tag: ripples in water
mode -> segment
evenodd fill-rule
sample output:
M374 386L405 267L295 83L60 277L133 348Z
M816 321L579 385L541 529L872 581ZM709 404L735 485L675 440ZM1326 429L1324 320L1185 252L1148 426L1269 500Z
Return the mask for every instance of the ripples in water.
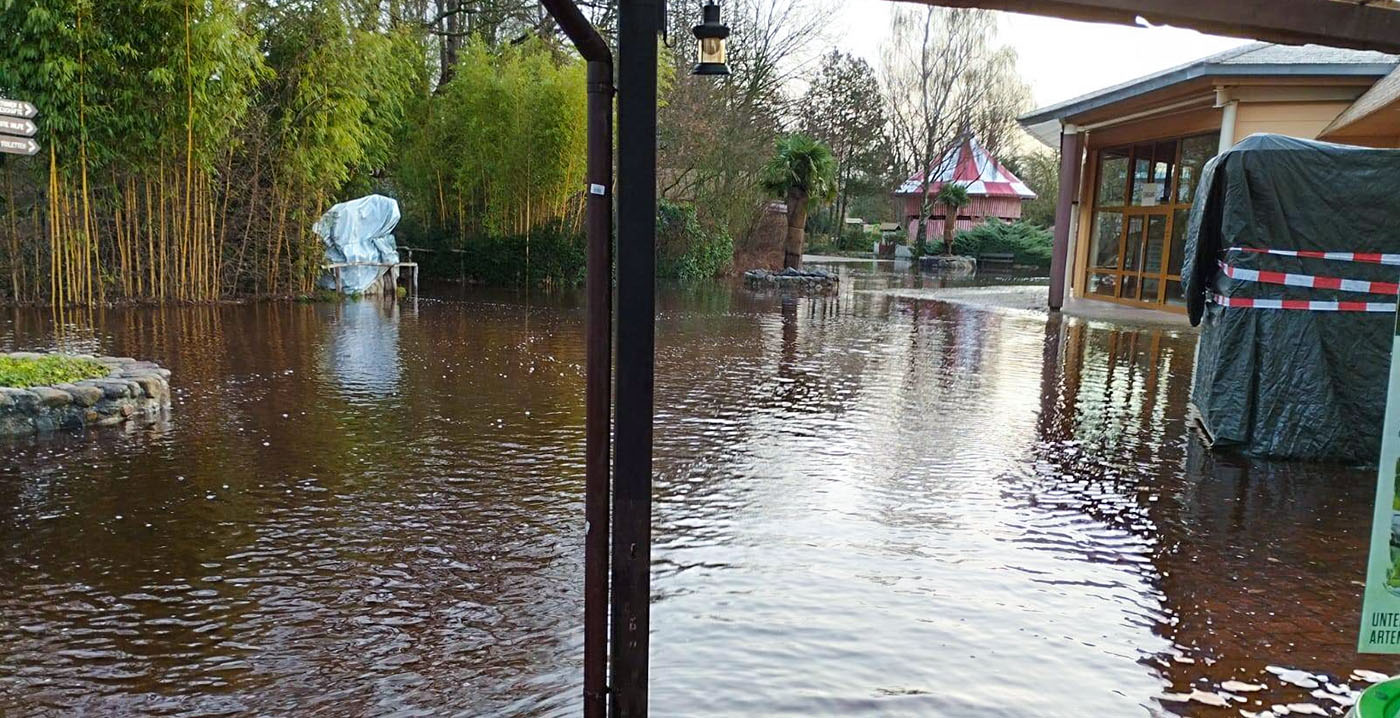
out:
M1231 679L1265 680L1271 697L1297 701L1263 670L1281 661L1342 677L1357 664L1351 651L1371 476L1368 471L1223 459L1203 452L1183 423L1195 337L893 298L872 290L899 279L883 270L849 264L840 296L787 301L730 287L662 292L658 325L651 701L658 716L796 715L1157 715L1218 710L1158 698ZM0 471L0 711L8 715L316 715L572 715L578 711L582 557L582 313L573 296L524 300L475 290L411 304L277 305L108 310L57 332L44 314L14 311L0 327L0 348L70 347L150 357L173 369L177 404L165 424L11 443Z

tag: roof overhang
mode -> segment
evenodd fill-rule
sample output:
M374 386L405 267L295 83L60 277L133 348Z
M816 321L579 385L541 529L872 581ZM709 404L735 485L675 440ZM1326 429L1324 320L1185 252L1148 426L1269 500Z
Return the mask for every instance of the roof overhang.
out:
M1395 135L1400 127L1400 68L1398 68L1370 88L1318 135L1321 140L1344 140L1352 138Z
M1141 18L1152 24L1179 26L1213 34L1288 44L1315 44L1400 54L1400 15L1389 1L1365 0L905 0L918 3L958 7L976 7L1084 21L1136 25Z
M1323 79L1344 81L1348 79L1369 80L1387 75L1397 66L1393 63L1330 64L1251 64L1197 63L1117 86L1096 93L1039 109L1018 118L1023 127L1030 127L1050 121L1072 118L1161 92L1178 87L1185 88L1195 85L1203 88L1236 82L1277 82L1283 80Z

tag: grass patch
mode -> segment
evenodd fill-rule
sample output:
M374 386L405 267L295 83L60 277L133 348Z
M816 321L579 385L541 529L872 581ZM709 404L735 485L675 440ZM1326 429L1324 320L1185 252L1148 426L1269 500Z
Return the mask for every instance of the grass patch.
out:
M82 379L106 377L109 373L108 368L97 361L61 355L47 355L36 359L0 356L0 386L23 388L78 381Z

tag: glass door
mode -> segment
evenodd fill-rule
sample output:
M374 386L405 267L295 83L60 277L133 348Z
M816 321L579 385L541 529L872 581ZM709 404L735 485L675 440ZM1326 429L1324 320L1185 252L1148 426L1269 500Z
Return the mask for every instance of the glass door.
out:
M1136 143L1132 146L1099 149L1094 204L1094 219L1090 229L1086 292L1090 296L1120 302L1154 305L1181 304L1179 275L1186 220L1202 166L1213 153L1216 141L1213 134Z

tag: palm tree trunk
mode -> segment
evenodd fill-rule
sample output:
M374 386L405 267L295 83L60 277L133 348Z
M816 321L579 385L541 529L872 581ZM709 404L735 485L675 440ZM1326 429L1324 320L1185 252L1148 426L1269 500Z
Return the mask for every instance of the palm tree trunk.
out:
M945 207L944 232L944 236L945 254L950 256L953 254L954 236L954 232L958 209L956 207Z
M926 238L928 231L928 221L930 217L932 209L932 204L928 197L927 187L925 187L918 214L916 226L916 235L912 244L912 248L915 254L920 256L925 253Z
M784 269L802 269L802 256L805 238L805 226L807 214L808 196L805 190L793 188L787 192L787 216L788 224L784 247Z

